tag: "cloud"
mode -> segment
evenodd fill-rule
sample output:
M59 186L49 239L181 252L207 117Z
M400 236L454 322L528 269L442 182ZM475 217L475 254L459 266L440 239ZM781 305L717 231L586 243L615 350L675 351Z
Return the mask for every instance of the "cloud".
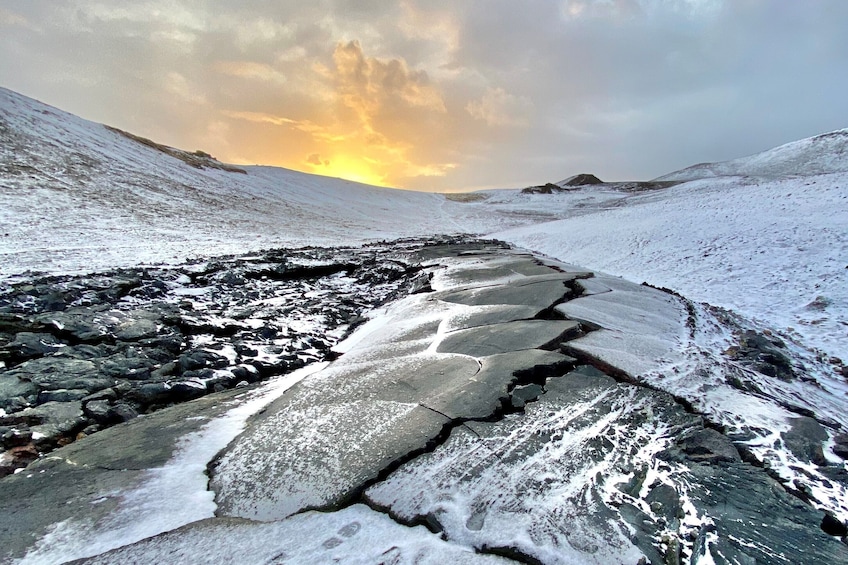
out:
M848 42L842 23L848 19L848 2L825 0L812 3L753 0L529 0L519 3L502 0L405 0L394 4L373 0L317 0L310 2L247 0L237 3L214 0L178 4L168 0L143 0L130 4L91 0L31 0L0 8L0 84L77 113L171 145L203 149L224 159L267 163L406 187L434 189L524 186L587 171L609 179L648 178L697 162L737 157L795 139L847 126Z
M205 95L195 87L189 83L186 77L176 72L170 72L166 74L163 84L166 91L183 101L191 104L200 105L207 105L208 101Z
M329 166L330 163L329 160L322 160L320 154L314 153L308 156L306 160L308 164L319 166Z
M525 126L529 124L528 115L532 108L532 103L528 98L515 96L508 93L503 89L499 87L495 89L489 88L480 100L473 100L466 105L466 110L474 117L483 121L492 126Z
M26 17L19 13L6 9L0 8L0 27L18 27L33 30L38 30Z
M281 84L287 82L286 76L282 73L275 69L271 65L250 61L219 61L214 64L214 69L221 74L239 78L253 79Z

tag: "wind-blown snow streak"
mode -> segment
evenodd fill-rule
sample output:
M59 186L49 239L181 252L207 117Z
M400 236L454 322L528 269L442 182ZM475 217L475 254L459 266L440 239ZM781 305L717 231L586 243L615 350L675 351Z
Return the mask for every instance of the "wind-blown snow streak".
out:
M232 401L235 406L221 417L211 420L198 431L181 438L177 453L162 467L149 470L137 488L128 492L112 493L107 496L119 496L121 501L116 510L96 524L72 519L57 523L19 563L23 565L51 564L94 555L141 540L201 519L213 517L216 507L213 493L207 490L206 464L223 448L242 431L248 418L302 379L326 367L328 363L315 363L270 382Z

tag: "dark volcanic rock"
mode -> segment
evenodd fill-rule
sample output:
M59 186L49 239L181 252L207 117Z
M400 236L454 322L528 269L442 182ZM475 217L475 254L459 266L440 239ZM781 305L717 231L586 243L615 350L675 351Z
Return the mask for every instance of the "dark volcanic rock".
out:
M761 333L751 330L747 330L739 337L739 346L730 348L726 353L730 358L765 375L788 381L796 377L795 370L784 350L786 345L777 338L767 336Z
M738 451L726 436L712 429L704 428L684 437L678 442L683 452L693 461L712 464L723 462L742 462Z
M821 527L823 531L829 535L841 537L848 536L848 526L837 518L832 513L826 512L822 520Z
M193 350L182 354L179 359L179 364L182 371L189 371L206 368L219 368L229 366L229 360L225 357L210 351L202 350Z
M33 383L15 374L4 373L0 373L0 408L9 411L15 407L24 404L35 401L38 393L38 387Z
M0 360L4 360L9 364L17 364L24 361L40 357L54 353L60 350L64 344L52 334L46 333L20 332L16 334L14 339L0 348Z
M603 184L603 181L594 175L592 174L583 173L574 176L569 179L563 184L566 186L578 186L599 184Z
M834 444L833 452L844 459L848 459L848 434L844 433L839 433L834 438Z
M101 373L97 364L89 360L75 359L63 356L52 356L27 361L6 373L6 377L15 377L21 380L33 383L39 390L80 389L94 392L111 386L113 380Z
M429 275L422 273L412 252L397 250L422 248L422 240L399 244L376 244L360 249L334 249L272 250L239 257L223 257L172 268L123 269L96 275L47 277L16 284L0 289L0 362L0 408L12 414L37 404L84 401L86 419L100 427L131 419L141 410L147 412L177 402L287 372L333 355L330 349L365 310L403 292L429 292ZM107 398L90 395L107 389L113 392Z
M37 446L41 445L54 446L63 439L71 440L76 433L86 425L86 418L82 409L82 405L80 401L70 402L49 402L39 406L26 409L12 416L28 424L30 429L33 433L33 440Z
M783 440L790 451L801 461L809 461L817 465L824 466L828 464L823 452L823 442L829 438L825 429L814 418L800 417L792 420L792 426L790 430L781 434Z

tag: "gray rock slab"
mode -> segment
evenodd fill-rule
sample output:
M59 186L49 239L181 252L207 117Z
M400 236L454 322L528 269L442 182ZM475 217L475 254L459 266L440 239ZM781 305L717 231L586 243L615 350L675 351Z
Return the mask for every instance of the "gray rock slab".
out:
M630 539L630 528L609 501L616 489L608 477L621 476L621 470L638 463L649 464L675 432L698 424L698 419L687 414L667 396L657 397L649 390L619 384L609 377L572 373L548 380L547 391L538 401L527 404L525 414L511 414L496 422L468 422L454 430L445 443L399 468L385 480L366 490L366 498L405 520L423 520L440 525L447 540L475 547L508 547L526 562L563 563L637 563L644 552Z
M218 518L203 520L164 534L79 562L90 565L124 563L179 563L183 565L206 565L210 563L237 563L241 565L266 565L274 563L331 563L346 562L369 563L406 563L441 565L448 563L459 565L513 563L507 559L492 555L476 554L469 548L445 542L422 526L408 527L397 524L387 516L359 504L335 512L306 512L281 521L265 523L235 518Z
M255 421L260 422L269 413L288 410L309 404L319 405L358 400L379 400L391 402L416 404L442 390L453 387L474 377L480 371L480 363L475 359L462 355L437 355L424 353L396 358L390 357L363 362L335 364L295 386L283 396L270 404L263 415L256 416Z
M456 353L478 357L529 349L537 349L555 345L579 329L579 323L569 320L526 320L484 326L453 332L445 336L436 350L443 353Z
M452 291L445 291L437 294L433 297L443 301L475 306L482 305L520 305L537 307L541 309L549 307L560 301L568 292L565 283L574 279L573 275L556 273L549 275L543 275L528 277L506 284Z
M703 558L716 563L846 563L848 547L818 528L823 514L793 497L759 468L739 462L738 456L708 460L686 454L687 438L718 433L704 428L699 417L688 414L670 395L640 387L616 383L612 378L586 371L549 379L546 393L527 405L525 413L508 415L498 422L467 422L454 430L445 443L402 466L365 492L366 499L405 520L437 524L447 540L477 548L499 546L529 562L637 563L644 554L653 562L688 562ZM709 438L710 445L730 445L726 438ZM670 452L678 453L672 464L665 463Z
M542 376L559 372L564 373L575 360L559 353L533 349L483 357L481 370L472 378L456 382L455 386L438 389L436 395L423 400L422 404L439 412L453 419L479 419L489 417L497 411L508 399L510 386L519 380L519 373L536 373Z
M336 508L351 498L364 483L375 478L388 466L423 448L439 434L448 419L442 415L416 404L370 400L296 407L289 405L285 411L278 411L253 424L214 463L210 485L216 493L219 515L234 516L267 521L281 519L309 508Z
M91 435L57 450L33 463L17 474L0 479L0 516L15 518L0 520L0 561L22 557L33 544L50 530L52 525L68 520L94 525L122 504L121 497L115 494L138 487L144 479L146 471L164 465L173 455L181 437L197 430L212 418L223 413L231 407L227 402L243 391L227 391L184 404L171 407Z
M587 321L609 330L631 333L642 333L647 328L652 329L654 333L679 333L685 326L685 309L676 297L655 289L613 277L597 277L580 283L590 289L592 293L558 305L555 309L568 318Z
M482 284L490 281L493 282L504 283L514 280L532 276L552 274L553 270L549 267L539 264L531 255L507 255L505 256L494 256L483 262L482 266L463 269L451 274L450 278L452 282L459 286L473 284Z
M565 350L569 355L590 357L635 377L656 369L665 363L679 358L679 344L687 339L687 312L685 307L676 297L654 289L612 277L599 277L592 280L590 287L597 290L598 284L610 290L577 298L556 306L555 310L565 317L580 321L593 328L601 328L566 344Z
M506 254L515 254L506 244L496 244L463 243L459 244L432 245L413 251L410 255L411 260L422 263L435 262L441 259L472 255L474 256L495 259L501 258Z
M534 318L546 308L520 305L491 305L487 306L479 306L454 315L446 323L450 331L521 320L528 320Z

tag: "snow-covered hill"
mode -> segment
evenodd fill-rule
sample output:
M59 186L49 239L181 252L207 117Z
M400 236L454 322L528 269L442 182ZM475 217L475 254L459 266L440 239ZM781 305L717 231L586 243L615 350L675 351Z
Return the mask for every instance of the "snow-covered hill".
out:
M726 307L779 331L786 331L831 355L848 358L848 158L848 130L840 130L725 163L697 166L660 178L664 180L698 179L669 188L633 193L602 185L552 194L522 194L520 190L485 191L470 199L387 189L270 167L243 167L246 173L197 167L122 134L0 88L0 279L29 269L52 272L82 271L279 246L354 244L375 239L458 232L492 235L563 261L676 290L692 299Z
M806 177L750 180L733 177L693 181L663 190L639 194L598 204L591 208L574 209L573 194L520 195L532 203L547 202L548 209L571 208L578 216L497 232L494 236L532 250L585 267L612 273L631 280L674 289L689 298L730 309L780 331L787 331L806 343L838 357L848 358L848 172ZM521 199L513 195L513 206L521 206Z
M457 230L451 223L446 226L442 207L454 205L438 195L381 188L273 167L250 166L234 172L212 167L198 168L185 161L200 162L195 155L168 149L172 155L157 149L156 145L77 117L5 89L0 89L0 254L0 275L13 275L27 269L52 272L89 270L147 262L158 262L191 255L216 254L273 246L300 246L310 244L351 244L370 240Z
M752 176L774 178L827 174L837 172L848 172L848 129L842 129L786 144L754 155L716 163L702 163L659 177L656 181L684 181L723 176Z
M409 269L425 262L432 291L406 297L378 312L339 351L343 356L328 368L322 367L248 427L242 441L212 468L209 463L267 400L237 393L184 412L165 409L129 425L95 433L8 480L33 493L40 483L58 502L32 506L35 510L5 530L28 552L23 563L53 563L74 556L92 555L208 516L203 520L127 548L134 555L176 555L185 546L197 563L226 550L264 562L376 550L374 561L400 549L433 561L492 560L524 547L526 554L554 563L568 544L593 557L591 562L636 562L640 555L629 544L653 553L660 541L695 563L713 563L730 545L770 557L800 550L811 562L844 562L844 546L820 531L840 533L848 518L844 472L848 357L848 168L844 148L848 129L781 147L754 157L681 171L669 183L599 183L546 194L495 189L470 195L408 193L269 167L234 167L92 123L0 88L0 283L32 270L54 273L169 261L273 246L352 245L376 239L463 231L501 239L560 261L548 261L488 242L464 243L454 250L430 248L409 257ZM235 329L222 333L240 342L220 349L222 362L235 363L266 351L246 346L245 333L264 326L276 307L297 296L259 294L246 303L241 271L219 272L203 262L168 278L159 270L163 287L186 299L173 306L191 312L196 308ZM240 506L259 485L283 493L276 472L258 472L258 481L242 471L258 460L286 470L284 486L304 482L303 492L323 493L340 476L339 497L390 509L395 520L444 525L442 537L406 526L358 504L337 512L298 512L296 517L266 525L210 516L245 516ZM695 431L742 479L717 477L713 465L679 466L682 455L659 450L682 438L680 425L713 428ZM143 322L161 332L143 301L82 307L99 333L114 328L139 307L137 326ZM20 331L18 345L41 344L48 352L28 365L4 372L32 397L34 375L51 362L57 336ZM77 355L110 355L81 365L86 371L136 362L142 345L104 339L102 351L83 342ZM589 364L569 373L571 381L559 388L535 358L563 357L559 349ZM177 347L209 348L218 327L184 322L203 331ZM490 479L485 489L455 479L469 474L470 452L484 457L472 467ZM630 515L625 528L599 538L591 537L612 515ZM160 375L172 380L200 378L185 360ZM492 393L492 375L529 379L507 383L508 403ZM109 466L118 443L143 463ZM475 416L452 411L490 398L493 407ZM29 498L8 490L5 508L25 508ZM62 335L76 335L52 311L47 319ZM5 300L16 317L33 296ZM147 448L151 428L168 448L161 452ZM533 371L511 370L513 354L532 363ZM812 507L800 503L766 477L764 469ZM220 494L217 508L209 491L210 468ZM676 297L619 278L677 290ZM43 292L81 316L77 302L57 300L52 290ZM825 510L840 529L829 531L820 523ZM330 276L343 289L350 266ZM103 397L86 396L89 418ZM547 523L561 524L563 515L573 527L547 531ZM383 251L396 259L403 246L388 244ZM34 547L26 536L50 527ZM234 301L218 297L217 288L230 287ZM50 393L93 385L76 381ZM596 383L576 396L574 382ZM503 410L539 401L521 414ZM470 554L470 548L492 548L495 555ZM738 448L760 467L740 463ZM121 474L120 487L99 477ZM811 536L800 538L786 515ZM286 547L266 544L268 531ZM260 254L233 260L234 269ZM524 514L514 512L523 501L532 501ZM694 442L691 453L703 455L704 445ZM261 394L283 394L278 384ZM546 477L536 488L526 477ZM377 257L374 247L356 252Z

